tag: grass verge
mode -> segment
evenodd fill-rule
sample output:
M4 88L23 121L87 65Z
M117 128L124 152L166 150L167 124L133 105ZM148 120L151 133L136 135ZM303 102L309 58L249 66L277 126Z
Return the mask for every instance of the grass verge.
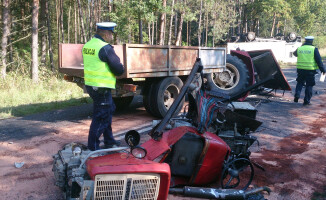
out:
M54 76L44 78L37 83L33 83L31 79L23 76L8 74L5 79L1 81L0 86L0 119L16 117L53 110L86 103L90 103L91 101L87 94L83 94L83 91L76 84L67 82Z

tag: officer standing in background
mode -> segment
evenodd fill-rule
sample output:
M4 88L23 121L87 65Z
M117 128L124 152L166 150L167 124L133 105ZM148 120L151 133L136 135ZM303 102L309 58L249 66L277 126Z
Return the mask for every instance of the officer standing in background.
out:
M100 142L99 138L103 133L104 141L104 148L110 148L119 146L120 143L113 138L111 125L112 121L112 115L115 110L115 106L111 94L111 89L115 89L116 81L116 76L122 75L124 71L124 68L115 52L113 48L109 43L109 42L113 41L114 28L116 24L112 22L105 22L101 23L97 23L97 30L95 36L83 46L82 52L83 56L85 88L93 101L93 115L88 138L88 148L93 151L100 149Z
M323 66L322 60L319 52L317 48L312 45L314 37L312 36L309 36L305 37L305 43L294 52L294 54L297 58L297 80L296 78L297 83L295 91L294 100L294 102L298 102L302 88L305 84L305 95L303 105L309 105L312 97L313 91L313 87L315 84L315 74L317 74L316 70L319 68L322 73L325 73L325 69Z

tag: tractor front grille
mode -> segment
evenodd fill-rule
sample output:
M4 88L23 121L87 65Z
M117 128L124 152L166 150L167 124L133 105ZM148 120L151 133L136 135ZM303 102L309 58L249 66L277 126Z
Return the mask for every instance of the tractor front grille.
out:
M94 191L94 199L97 200L156 200L159 192L160 178L160 174L104 174L95 176Z

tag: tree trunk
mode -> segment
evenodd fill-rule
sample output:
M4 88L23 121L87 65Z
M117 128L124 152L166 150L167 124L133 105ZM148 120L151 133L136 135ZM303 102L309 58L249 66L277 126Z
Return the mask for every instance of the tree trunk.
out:
M41 42L42 42L41 59L41 64L44 65L46 64L46 34L45 28L47 23L46 18L46 13L45 9L46 10L45 6L46 0L41 0L41 14L42 26L44 29L41 34L42 34Z
M158 23L159 22L155 21L155 34L156 32L155 37L155 41L157 44L158 38Z
M57 28L58 40L58 44L61 40L60 39L60 23L58 22L60 22L59 18L60 20L60 12L59 14L60 10L60 1L62 0L55 0L56 2L56 16Z
M178 30L178 33L176 41L176 46L181 46L182 44L182 30L183 22L183 18L185 14L184 10L181 14L180 19Z
M154 43L154 39L155 29L155 23L153 20L152 25L152 41L151 45L155 44Z
M101 20L101 0L98 0L98 18L97 22L100 22Z
M11 39L11 37L9 34L8 39L8 43L7 47L9 48L9 53L8 51L9 55L9 63L12 63L13 61L13 47ZM9 28L9 33L11 32L12 28L13 16L11 15L9 15L9 25L10 23Z
M212 43L212 47L215 47L215 36L213 34Z
M259 23L259 19L257 19L257 37L259 37L260 32L259 27L260 29Z
M283 30L283 34L285 37L286 31L286 24L287 22L285 18Z
M205 23L206 21L205 25L206 23L206 28L205 35L206 33L205 38L205 47L207 47L208 41L208 14L206 11L206 18Z
M38 82L38 42L38 24L39 6L39 0L33 0L32 19L32 74L32 78L33 82Z
M76 6L76 2L74 2L74 12L75 10L74 17L74 25L75 35L74 33L75 39L75 44L77 44L77 32L78 34L77 27L77 15Z
M89 12L89 38L91 38L93 33L93 20L94 16L93 14L94 6L93 2L94 4L94 0L92 0L90 1Z
M49 50L50 63L51 67L51 71L54 72L55 70L53 59L52 41L51 32L51 22L50 24L51 20L50 18L51 16L49 14L49 0L46 0L45 5L45 11L47 20L48 34Z
M109 14L113 11L112 10L112 6L110 2L112 1L109 0L108 3L108 8ZM108 21L112 21L110 19L110 15L109 15L108 16Z
M271 32L270 37L273 37L274 30L275 26L276 18L276 13L274 12L273 18L273 22Z
M84 42L86 43L87 40L85 32L83 17L83 12L81 6L80 0L78 0L78 6L79 14L81 25L81 32Z
M197 35L198 39L198 46L201 46L201 22L202 14L203 0L201 0L200 3L200 10L199 21L198 25L199 23L198 28L198 37Z
M149 40L148 44L151 45L151 25L149 21L148 24L148 42Z
M187 21L187 46L189 46L189 21Z
M160 20L160 31L159 29L160 34L159 39L159 43L157 44L161 45L164 45L164 38L165 24L166 12L164 11L161 15ZM166 0L163 0L163 8L165 11L166 6Z
M81 32L80 17L80 15L78 11L77 14L77 22L78 36L78 42L76 43L81 42L83 41L83 38ZM78 2L77 5L78 7Z
M177 11L175 15L174 28L175 26L174 34L175 40L177 38L177 34L178 28L177 30L178 24L178 15Z
M191 28L191 21L189 24L189 36L188 40L189 38L189 42L188 46L191 46L191 37L192 33Z
M139 44L143 44L143 39L142 28L142 24L141 15L139 11L138 15L139 27Z
M6 76L7 62L6 58L7 50L8 39L9 31L9 4L10 0L3 0L2 17L3 26L2 43L2 50L1 54L2 62L1 73L1 77L4 79Z
M173 8L174 10L174 5L175 1L173 0L172 1L171 12L170 23L169 32L168 45L171 45L172 33L173 19L173 15L174 17L173 12L174 14Z
M60 19L61 33L62 37L61 40L63 44L64 42L64 34L63 19L63 0L60 0Z
M67 30L68 28L67 33L68 31L67 36L67 42L70 43L70 28L71 14L71 5L69 6L68 17L68 25Z

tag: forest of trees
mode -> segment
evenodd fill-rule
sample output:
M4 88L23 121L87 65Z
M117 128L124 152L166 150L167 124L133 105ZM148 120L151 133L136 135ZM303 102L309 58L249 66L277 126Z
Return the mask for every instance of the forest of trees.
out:
M310 34L316 37L326 36L326 0L320 0L2 0L1 20L1 77L5 78L8 73L22 73L30 76L36 83L39 79L39 73L46 71L56 72L56 64L58 43L84 43L92 37L96 29L95 23L103 21L117 22L115 44L134 43L155 45L200 46L215 46L228 40L233 36L249 32L255 32L258 37L272 37L278 34L288 35L291 31L303 36Z

